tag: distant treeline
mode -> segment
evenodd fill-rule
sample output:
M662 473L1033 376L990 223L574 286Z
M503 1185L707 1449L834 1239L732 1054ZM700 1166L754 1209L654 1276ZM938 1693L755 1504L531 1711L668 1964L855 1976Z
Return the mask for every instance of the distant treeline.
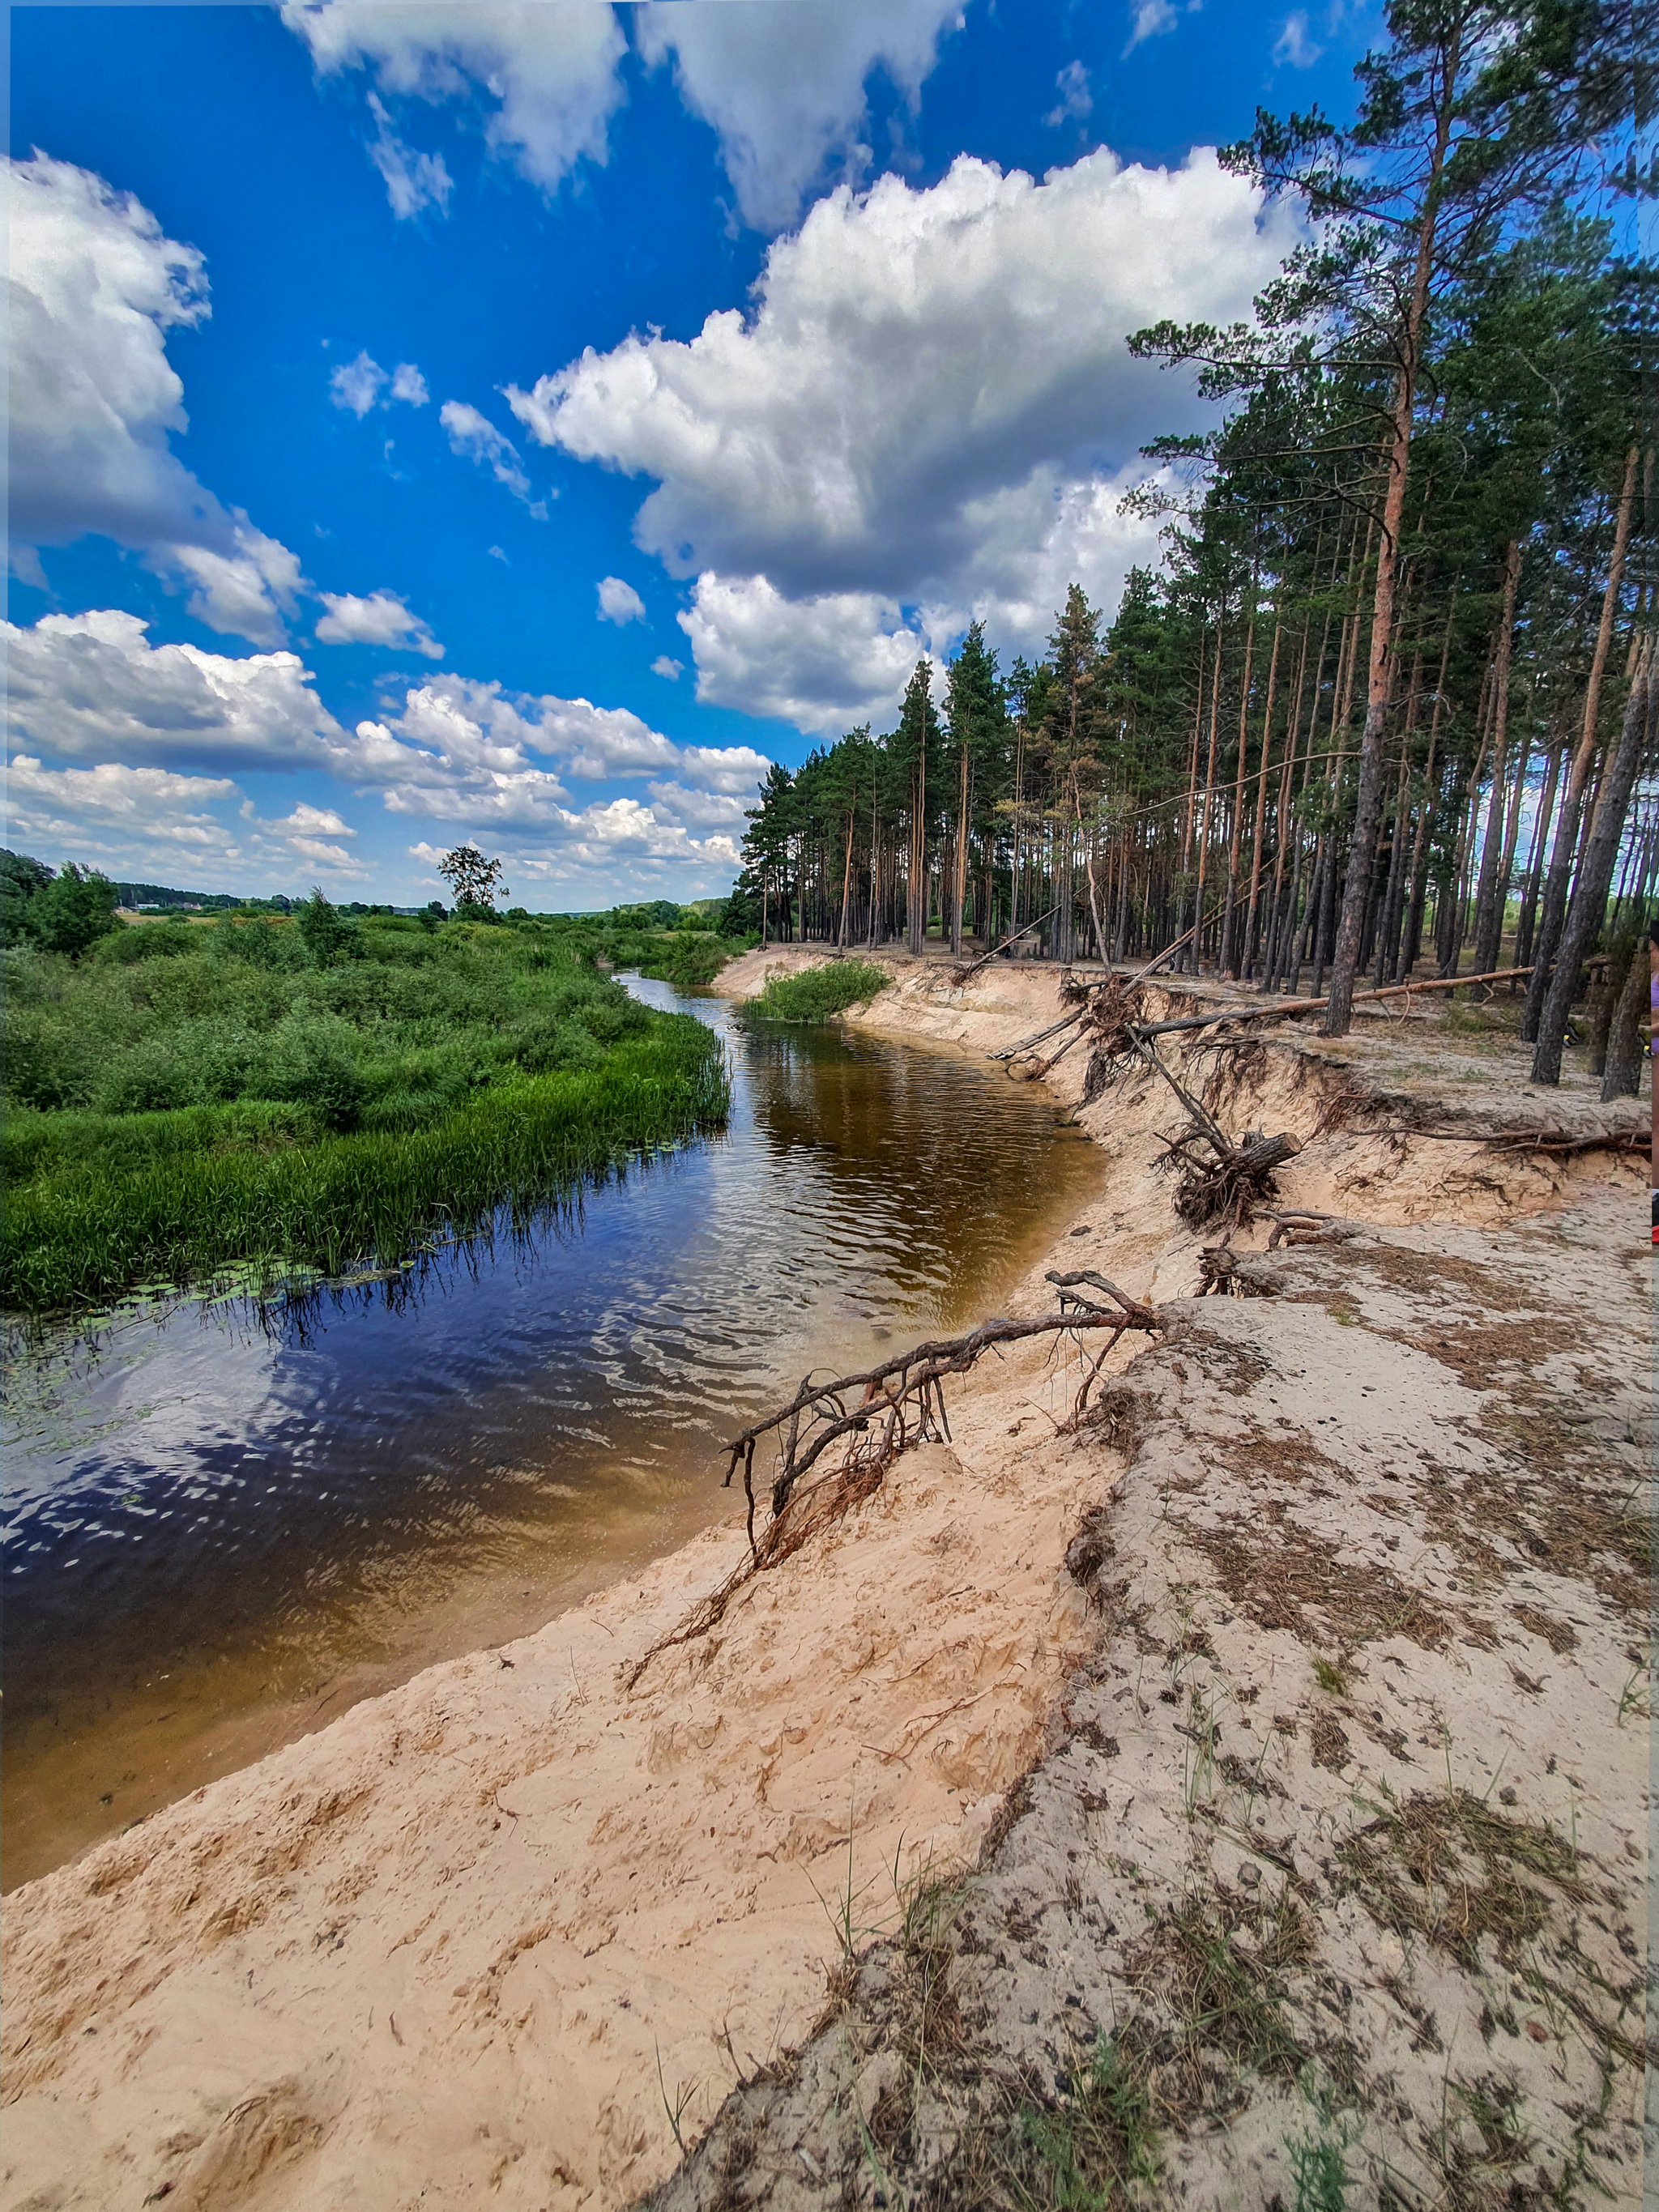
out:
M183 891L162 885L115 880L97 869L70 862L58 870L35 857L0 848L0 941L33 940L50 950L77 954L105 933L120 926L115 910L152 907L179 915L193 909L210 914L289 915L308 902L281 893L264 897ZM500 915L486 904L469 908L469 919L487 922L541 921L589 933L602 951L605 935L653 936L663 932L708 933L739 939L744 935L741 902L735 908L729 898L707 898L684 904L662 898L591 913L535 915L518 905ZM358 921L373 916L428 916L441 923L450 911L437 899L422 908L352 900L331 904L331 910Z

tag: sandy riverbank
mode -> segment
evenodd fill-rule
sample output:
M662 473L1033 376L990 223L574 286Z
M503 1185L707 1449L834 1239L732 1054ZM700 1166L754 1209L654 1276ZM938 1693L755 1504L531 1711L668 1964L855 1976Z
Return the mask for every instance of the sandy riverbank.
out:
M755 1583L711 1638L655 1660L631 1693L626 1671L741 1555L736 1518L519 1643L436 1668L8 1899L4 2212L154 2203L207 2208L618 2205L665 2177L676 2161L670 2109L690 2142L737 2080L805 2040L820 2016L845 1899L858 1932L891 1922L894 1867L974 1859L991 1837L993 1882L1044 1794L1006 1802L1021 1775L1045 1776L1079 1726L1082 1697L1137 1684L1113 1736L1142 1781L1133 1856L1148 1881L1176 1893L1193 1844L1174 1711L1141 1692L1177 1605L1206 1623L1205 1668L1243 1695L1265 1665L1271 1690L1274 1822L1312 1864L1341 1803L1394 1771L1408 1793L1433 1764L1420 1742L1434 1712L1472 1759L1507 1733L1519 1819L1565 1818L1557 1771L1571 1757L1573 1820L1606 1888L1607 1982L1635 1917L1645 1736L1629 1719L1629 1589L1597 1553L1539 1564L1515 1529L1459 1540L1502 1471L1501 1413L1547 1393L1563 1486L1632 1482L1646 1258L1629 1236L1641 1170L1597 1152L1565 1164L1375 1134L1329 1112L1337 1088L1364 1082L1475 1117L1518 1103L1504 1054L1401 1023L1334 1048L1297 1035L1239 1061L1221 1113L1304 1138L1282 1182L1287 1200L1364 1218L1365 1244L1298 1255L1292 1287L1263 1304L1191 1301L1198 1240L1176 1223L1151 1161L1170 1112L1148 1077L1079 1110L1109 1170L1107 1193L1032 1273L1018 1309L1046 1308L1045 1268L1089 1264L1170 1309L1170 1330L1129 1380L1153 1409L1127 1430L1057 1437L1075 1382L1031 1348L976 1371L951 1405L955 1447L917 1453L835 1531ZM963 997L932 969L893 962L900 986L861 1019L981 1052L1038 1025L1054 1003L1054 973L1000 967ZM1346 1756L1336 1763L1308 1650L1343 1650L1344 1625L1316 1619L1336 1553L1465 1632L1415 1638L1366 1616L1363 1669L1402 1707L1371 1723L1328 1698ZM1272 1565L1223 1531L1304 1514L1310 1588L1275 1626L1250 1594ZM1106 1603L1063 1565L1085 1512L1109 1504L1133 1588ZM1580 2097L1574 2066L1519 2028L1502 2059ZM1162 1556L1172 1493L1214 1518ZM1067 1853L1103 1855L1086 1818L1040 1880L1064 1890ZM775 950L721 979L739 994L781 958ZM1054 1071L1059 1097L1078 1102L1082 1054ZM1470 1371L1407 1338L1437 1329Z

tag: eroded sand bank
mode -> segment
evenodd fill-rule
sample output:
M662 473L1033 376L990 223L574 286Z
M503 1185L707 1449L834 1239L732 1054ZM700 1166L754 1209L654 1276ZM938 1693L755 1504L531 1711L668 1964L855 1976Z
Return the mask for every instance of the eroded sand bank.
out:
M1022 1310L1047 1307L1046 1267L1091 1265L1170 1310L1170 1331L1124 1385L1158 1407L1127 1434L1058 1436L1077 1378L1030 1346L977 1370L952 1403L953 1449L917 1452L835 1530L752 1584L709 1638L656 1659L631 1692L627 1671L741 1556L736 1519L518 1644L438 1668L7 1900L5 2212L74 2206L330 2207L618 2205L664 2178L738 2077L805 2039L823 2011L841 1918L859 1936L892 1920L894 1871L975 1858L994 1826L994 1881L1042 1794L1003 1808L1011 1784L1066 1755L1087 1695L1110 1698L1138 1868L1172 1896L1189 1876L1191 1742L1144 1681L1176 1609L1202 1618L1217 1676L1269 1692L1243 1737L1279 1773L1273 1817L1297 1865L1362 1785L1413 1788L1429 1769L1433 1713L1476 1765L1503 1735L1521 1814L1558 1820L1547 1745L1573 1745L1573 1818L1620 1901L1602 1904L1610 1978L1635 1907L1645 1737L1629 1723L1627 1588L1595 1559L1540 1563L1512 1528L1460 1551L1455 1533L1523 1440L1468 1436L1468 1420L1547 1389L1565 1485L1583 1421L1613 1419L1598 1468L1632 1451L1641 1254L1620 1245L1641 1170L1601 1152L1568 1162L1377 1134L1330 1113L1336 1090L1359 1080L1470 1114L1517 1109L1515 1070L1395 1025L1331 1048L1299 1036L1236 1062L1225 1119L1294 1130L1305 1147L1281 1178L1287 1201L1360 1217L1427 1273L1414 1291L1396 1261L1303 1254L1291 1293L1266 1304L1194 1301L1196 1249L1150 1164L1172 1114L1151 1077L1116 1088L1079 1115L1109 1158L1109 1188L1024 1286ZM901 985L864 1018L982 1051L1036 1026L1054 1007L1054 975L999 968L964 996L901 961ZM1448 1619L1486 1624L1474 1638L1366 1631L1367 1700L1321 1699L1309 1649L1341 1646L1341 1624L1320 1614L1336 1559ZM1282 1553L1239 1536L1279 1513L1311 1516L1301 1549L1326 1577L1273 1627L1254 1594ZM1063 1564L1086 1511L1126 1512L1120 1542L1141 1547L1114 1610ZM1087 1924L1079 1860L1125 1859L1126 1836L1091 1835L1086 1806L1037 1877ZM1516 1266L1529 1271L1516 1328L1470 1348ZM1519 2030L1501 2060L1546 2077L1555 2052ZM1428 1313L1457 1266L1480 1311ZM1202 1522L1166 1558L1171 1498ZM1060 1096L1077 1101L1083 1054L1054 1071ZM1059 1984L1022 1951L1010 1976ZM724 979L751 989L776 952ZM1447 1346L1475 1364L1448 1380ZM1436 1521L1433 1482L1455 1487Z

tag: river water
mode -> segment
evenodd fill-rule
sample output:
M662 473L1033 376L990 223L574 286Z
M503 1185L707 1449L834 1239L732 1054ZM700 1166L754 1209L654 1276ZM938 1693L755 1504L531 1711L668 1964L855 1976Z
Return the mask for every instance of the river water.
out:
M738 1030L722 1000L626 978L648 1004L693 1010L726 1038L733 1072L733 1113L722 1136L629 1169L538 1234L436 1252L405 1282L336 1289L279 1311L198 1299L130 1306L89 1329L9 1342L6 1410L4 1881L9 1887L439 1660L520 1634L732 1510L719 1441L791 1392L809 1367L856 1370L914 1337L981 1319L1101 1182L1097 1153L1037 1091L959 1051L829 1029Z

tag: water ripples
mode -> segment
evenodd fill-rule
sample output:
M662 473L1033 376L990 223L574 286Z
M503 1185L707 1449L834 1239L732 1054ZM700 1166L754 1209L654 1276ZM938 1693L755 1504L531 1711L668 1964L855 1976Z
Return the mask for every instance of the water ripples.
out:
M536 1232L434 1254L404 1281L337 1291L278 1316L198 1300L126 1312L79 1336L10 1346L4 1548L9 1783L14 1800L36 1752L88 1780L104 1774L93 1740L155 1704L157 1681L208 1711L298 1693L366 1659L404 1674L477 1628L439 1620L469 1589L511 1583L524 1626L593 1563L662 1549L714 1507L720 1441L817 1365L858 1369L906 1339L975 1318L1098 1175L1090 1147L1060 1125L1048 1102L968 1057L852 1032L737 1030L722 1000L688 1002L726 1036L734 1073L733 1116L723 1137L635 1166ZM629 986L657 1006L687 1006L665 984Z

